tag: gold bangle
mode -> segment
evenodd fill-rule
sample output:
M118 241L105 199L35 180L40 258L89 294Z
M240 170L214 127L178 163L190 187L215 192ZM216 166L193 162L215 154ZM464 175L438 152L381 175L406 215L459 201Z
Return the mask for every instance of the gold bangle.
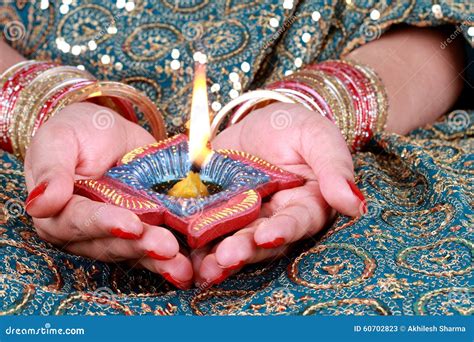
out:
M382 83L381 79L375 71L371 67L361 65L356 67L367 75L374 89L374 93L376 94L377 99L376 97L378 112L374 114L376 115L374 126L374 132L381 132L385 130L386 123L388 115L388 96L385 88Z
M40 91L42 95L37 97L34 101L31 102L31 107L29 107L29 111L30 115L25 121L23 130L20 130L18 135L20 140L20 144L19 145L22 155L25 155L27 147L31 141L32 137L35 135L38 121L42 119L38 117L38 115L41 109L52 95L56 92L70 85L75 84L79 82L89 81L93 81L93 79L80 78L76 77L72 77L70 78L66 78L58 81L56 85L51 89L48 84L44 91Z
M152 134L158 141L166 138L167 134L162 112L145 94L133 87L122 83L109 81L101 81L91 84L81 89L71 92L60 105L62 110L65 106L72 103L85 101L85 100L96 97L118 97L128 101L139 109L145 117L149 124L152 130Z
M355 68L360 71L366 76L370 83L376 96L377 108L377 113L372 113L372 115L375 115L374 121L375 121L373 128L374 132L380 132L385 130L386 123L388 115L388 96L387 94L381 78L374 69L362 63L354 61L348 58L345 58L339 61L349 65Z
M247 116L251 111L261 107L265 107L265 106L275 102L275 100L266 98L258 98L253 100L249 100L240 105L231 116L229 124L233 125L237 123Z
M38 83L35 89L38 95L30 101L25 109L28 111L29 115L24 122L23 130L21 129L17 132L20 141L19 146L22 155L24 156L26 152L26 148L35 132L34 131L40 109L52 95L59 90L69 85L88 80L94 80L93 76L87 72L78 69L74 67L57 67L63 71L60 74L57 70L54 74L55 67L41 74L37 81Z
M337 95L334 88L330 89L326 86L323 75L304 73L295 73L288 78L305 84L318 91L327 103L331 111L336 124L338 126L346 140L350 140L351 136L347 116L342 114L345 112L344 104Z
M163 140L166 136L166 131L163 117L161 112L147 96L130 86L117 82L103 81L99 81L69 92L62 98L58 102L52 110L46 114L45 121L54 116L69 104L86 101L91 98L105 96L122 98L129 101L141 111L150 124L154 137L158 140ZM32 135L26 135L24 146L27 147L31 141ZM27 148L22 153L23 158Z
M355 137L355 133L353 129L355 126L356 119L355 110L351 97L346 87L342 86L337 80L334 76L325 73L320 71L314 70L310 71L320 76L326 84L328 89L333 92L336 97L336 101L340 104L342 108L341 112L336 111L335 115L338 115L345 119L346 123L345 129L347 136L348 141L352 144Z
M13 151L19 157L24 156L26 149L28 139L32 133L27 129L30 127L30 122L35 120L38 108L38 101L43 98L46 92L59 82L69 79L83 76L88 77L93 77L88 73L80 70L75 67L67 67L62 66L49 69L43 72L39 75L26 87L22 91L19 96L12 114L13 119L10 128L10 133Z

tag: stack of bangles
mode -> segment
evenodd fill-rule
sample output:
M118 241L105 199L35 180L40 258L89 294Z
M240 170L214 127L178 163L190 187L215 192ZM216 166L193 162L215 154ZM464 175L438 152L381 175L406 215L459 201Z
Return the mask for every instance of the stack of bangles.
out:
M154 137L158 140L163 139L166 135L163 117L160 111L148 97L133 87L118 82L98 81L87 72L71 66L60 66L50 62L34 61L25 61L12 66L0 75L0 148L12 152L18 157L23 158L34 134L43 123L70 104L87 100L114 110L130 121L137 122L134 106L138 109L149 123Z
M268 85L262 90L257 90L246 93L228 103L214 117L211 130L214 136L224 120L228 119L227 124L231 125L240 121L253 110L260 108L274 102L297 103L326 117L338 126L348 145L352 151L358 151L369 141L373 134L384 130L388 109L387 95L380 79L371 68L346 60L330 60L318 64L310 65L304 69L289 76L280 81Z

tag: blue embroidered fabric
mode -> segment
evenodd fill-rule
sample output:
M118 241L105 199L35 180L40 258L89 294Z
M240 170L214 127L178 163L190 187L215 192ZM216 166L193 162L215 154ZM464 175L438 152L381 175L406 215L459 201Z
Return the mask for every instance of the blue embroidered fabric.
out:
M354 156L358 184L368 199L368 214L357 220L341 216L326 230L317 236L297 244L286 257L273 262L249 266L223 283L210 289L176 290L159 276L143 270L129 269L122 264L107 264L66 253L39 239L24 209L26 194L22 164L9 153L0 152L0 272L0 314L70 314L239 315L296 314L439 315L472 315L474 293L472 274L474 246L472 241L474 165L472 87L467 80L466 88L471 90L470 107L453 111L431 126L418 129L406 136L385 133L375 136L367 150ZM378 38L392 25L403 24L422 26L452 25L453 34L462 35L472 44L469 27L473 26L474 6L471 1L293 1L290 7L281 1L193 0L134 0L134 6L122 6L120 1L77 0L64 7L61 1L33 2L19 1L0 1L0 21L2 30L14 48L30 58L55 60L63 64L82 65L98 78L122 81L145 91L166 114L166 123L170 134L182 131L188 113L194 52L205 50L209 59L208 81L212 86L211 101L223 106L229 99L234 83L229 75L236 72L243 91L280 77L300 65L339 57L361 45ZM15 22L18 30L10 30Z

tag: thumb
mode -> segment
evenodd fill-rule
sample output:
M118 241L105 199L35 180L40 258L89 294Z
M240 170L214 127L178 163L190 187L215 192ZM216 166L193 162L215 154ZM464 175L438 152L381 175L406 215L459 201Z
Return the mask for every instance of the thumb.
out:
M52 125L46 128L47 122L43 128L38 131L27 151L25 159L25 177L29 194L25 202L25 210L32 216L38 218L43 218L53 216L60 212L71 198L73 194L75 168L78 155L78 143L72 128L62 125Z

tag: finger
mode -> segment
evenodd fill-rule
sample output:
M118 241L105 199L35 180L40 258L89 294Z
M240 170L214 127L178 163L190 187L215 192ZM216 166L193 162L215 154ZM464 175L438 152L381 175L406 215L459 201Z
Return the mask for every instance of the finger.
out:
M303 157L315 174L320 186L321 193L330 206L334 208L340 213L351 216L361 216L360 208L364 200L354 183L354 175L352 157L344 139L337 126L325 118L317 115L316 114L302 125L301 138L297 147Z
M229 237L220 243L215 253L207 255L202 261L199 275L204 281L200 286L211 286L222 282L230 276L236 273L246 264L256 263L281 256L285 253L287 246L282 246L274 249L252 248L245 247L247 251L242 253L237 258L229 256L232 252L242 248L242 244L247 245L253 245L253 234L240 234ZM229 262L229 267L225 267L225 262ZM245 259L237 262L239 258Z
M196 249L191 252L190 256L193 268L194 274L197 275L199 274L199 271L202 261L205 257L207 255L211 252L212 245L208 245L198 249ZM200 279L196 279L196 281L200 282Z
M219 266L222 268L231 269L240 269L247 262L252 259L257 250L253 237L257 226L268 218L261 217L253 222L247 227L236 232L233 235L226 238L222 241L216 244L212 250L208 250L207 253L201 255L200 263L209 254L216 254ZM201 274L197 271L200 269L200 264L195 267L196 271L196 274ZM231 248L227 248L230 243ZM235 243L231 242L235 240ZM237 246L239 248L233 248Z
M261 222L256 229L254 236L255 243L260 247L265 248L274 248L286 244L294 242L306 237L313 235L324 227L326 223L334 213L322 197L319 191L317 182L313 181L309 181L302 187L281 191L274 195L270 202L266 204L266 211L271 211L272 215L267 219Z
M188 289L191 287L193 280L193 268L190 259L186 257L181 253L180 253L173 258L173 259L162 261L147 257L138 261L138 264L155 273L159 273L168 281L180 289Z
M212 279L216 277L224 268L229 271L238 270L244 266L250 259L251 261L256 251L256 247L253 239L253 235L258 224L267 218L259 218L253 222L247 227L238 231L231 236L226 238L212 247L207 247L193 251L192 261L195 274L195 278L196 286L200 287L202 286L206 287L210 285L207 278ZM211 274L208 274L206 266L201 267L203 261L207 256L212 254L213 255L217 254L217 260L218 267L214 267L214 272L210 271ZM231 244L231 248L226 247ZM230 272L227 276L231 274Z
M205 256L200 266L199 273L199 277L200 281L196 285L200 287L208 287L222 282L239 269L229 270L221 267L218 263L216 259L216 255L213 253Z
M229 270L237 270L241 268L246 264L258 262L279 254L274 251L282 251L286 247L276 247L272 250L267 250L269 249L259 247L255 242L254 236L259 226L255 226L244 231L226 238L218 245L216 251L215 250L216 261L219 267Z
M128 210L111 205L98 202L77 195L73 195L60 214L52 218L35 219L37 229L45 231L47 234L55 236L60 241L68 242L71 241L81 241L109 237L118 237L132 239L139 239L143 232L143 225L138 216Z
M137 242L140 249L144 251L147 256L156 260L169 260L175 258L179 254L184 254L180 250L180 246L175 236L166 228L148 225L149 224L144 224L145 229L143 235Z
M359 216L365 212L364 202L365 198L354 183L354 176L352 158L346 143L338 127L328 119L299 105L277 103L255 111L238 123L225 130L214 139L213 145L222 148L237 148L262 157L270 162L282 165L294 165L302 163L308 164L319 182L322 195L331 206L341 213L351 216ZM274 120L279 117L283 118L287 125L274 130Z
M158 260L170 260L176 257L179 252L179 245L173 234L166 229L161 227L146 225L142 237L135 240L131 240L119 238L105 238L86 241L74 242L65 245L64 249L74 254L81 255L98 260L107 262L114 261L120 261L147 257Z
M65 126L56 126L43 131L39 130L27 151L25 159L25 176L29 194L25 203L26 211L34 217L46 217L55 215L64 207L71 197L73 192L75 167L78 154L79 146L72 128Z
M221 242L217 248L215 253L215 257L218 267L230 270L239 269L254 258L258 248L254 241L253 237L256 227L254 227L245 232L228 237ZM205 274L209 272L207 269L203 269L204 273ZM210 275L206 275L206 279L208 279Z

